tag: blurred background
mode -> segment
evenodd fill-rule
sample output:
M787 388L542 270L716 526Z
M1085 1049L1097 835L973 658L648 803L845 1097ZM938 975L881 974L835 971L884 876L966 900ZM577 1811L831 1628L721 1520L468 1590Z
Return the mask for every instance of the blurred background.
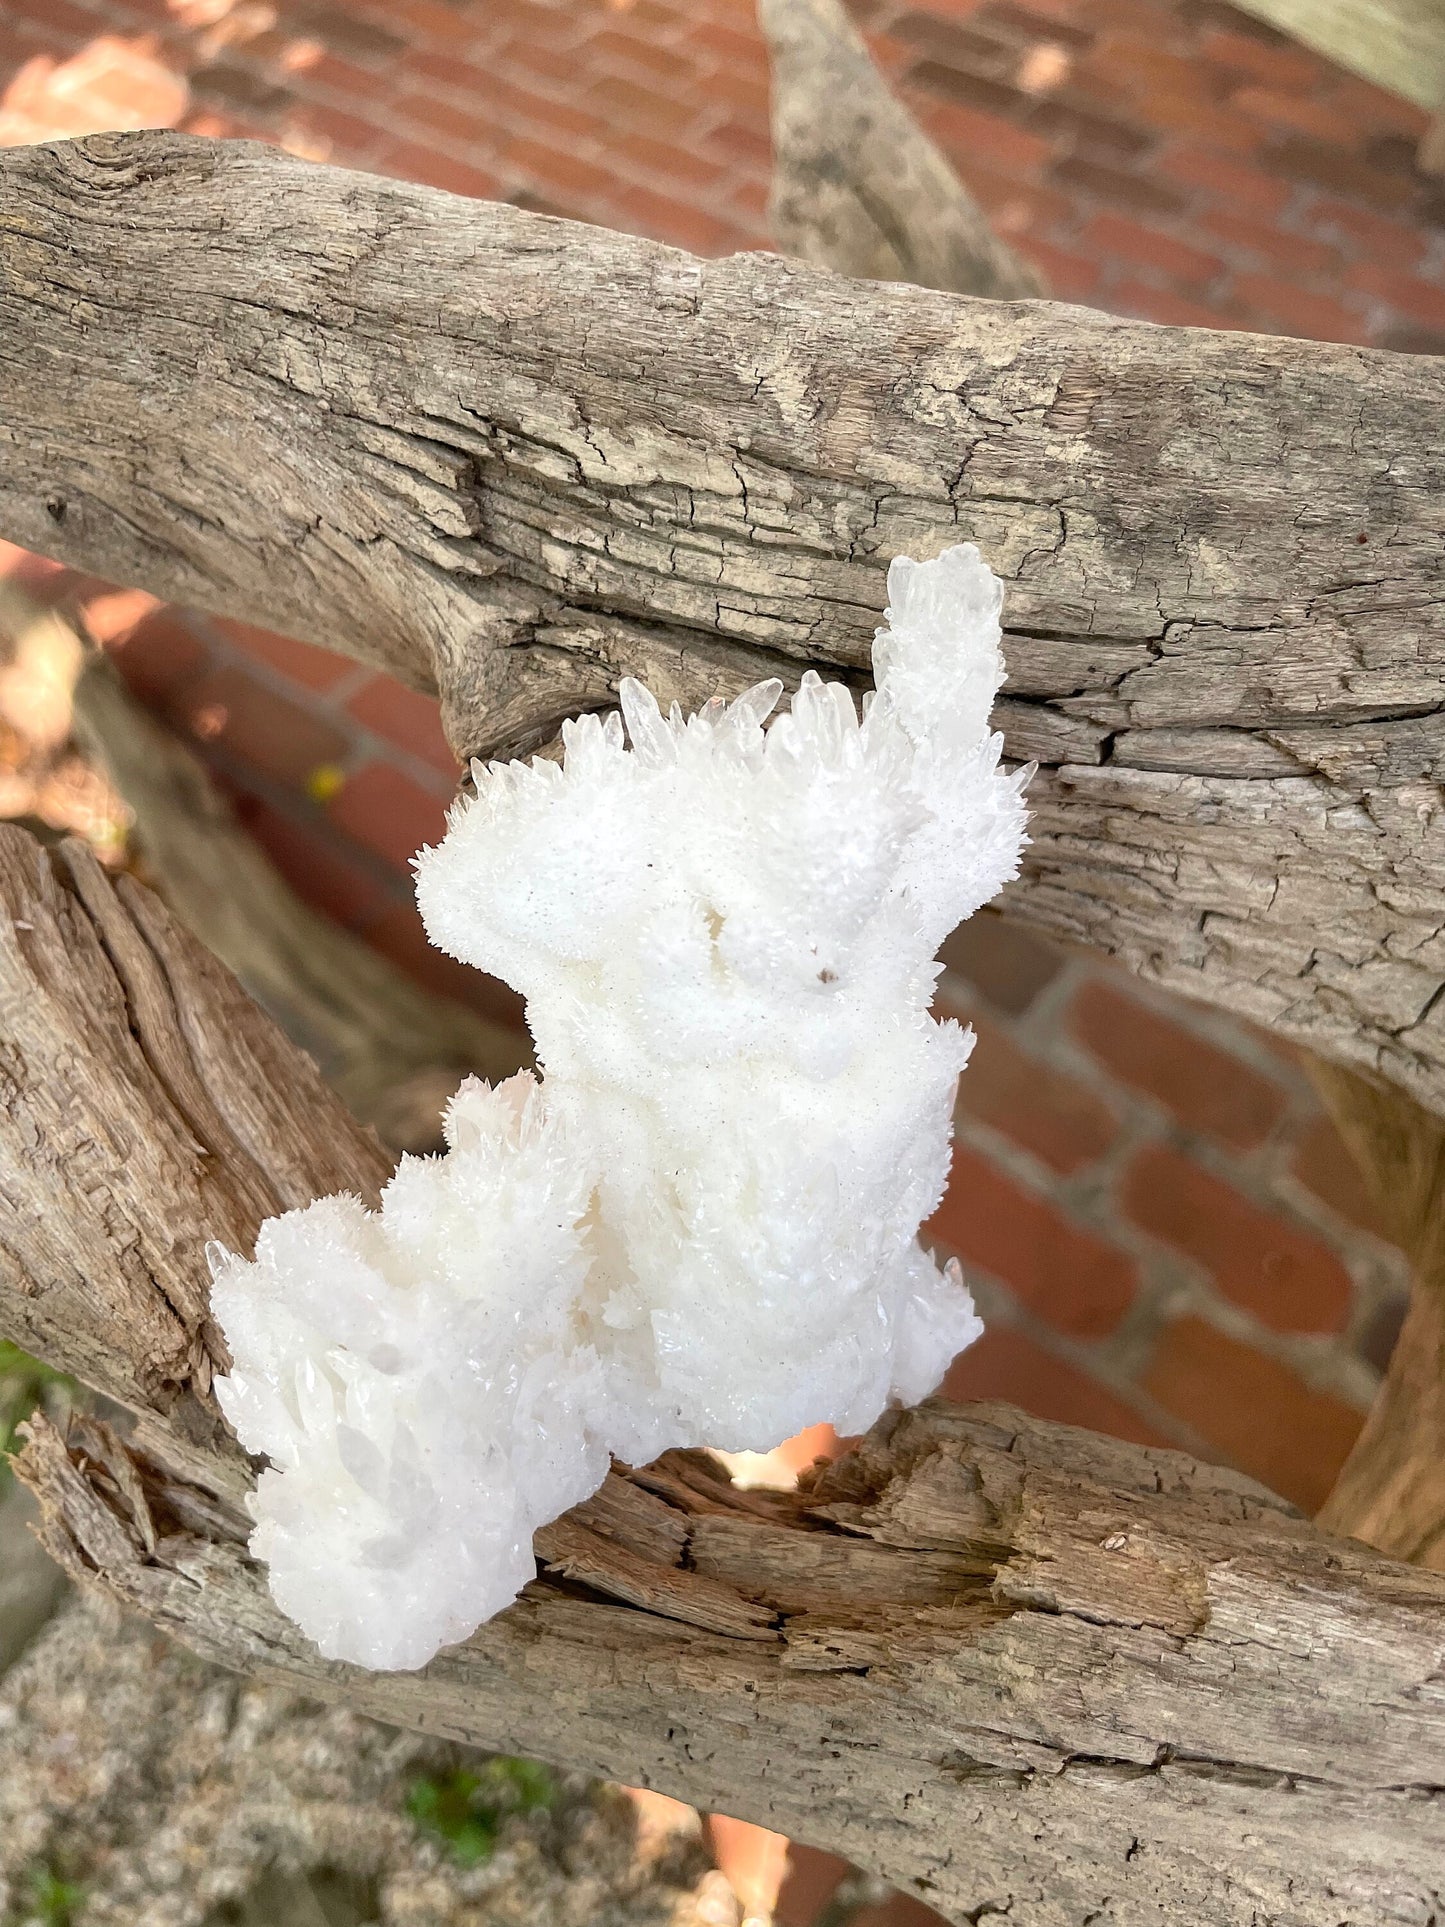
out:
M974 1023L980 1041L961 1087L953 1181L929 1235L961 1259L989 1327L946 1382L957 1396L1003 1396L1040 1414L1234 1463L1311 1511L1323 1501L1366 1412L1402 1317L1408 1274L1290 1049L1219 1014L1159 996L1091 955L1065 953L987 913L947 945L941 1007ZM1056 297L1151 321L1297 335L1425 354L1445 352L1445 183L1429 171L1430 102L1445 99L1445 19L1426 3L1233 6L1214 0L862 0L851 8L880 67L1015 248L1038 266ZM0 0L0 145L157 125L279 143L295 154L641 233L709 255L769 247L768 69L748 0ZM505 1026L520 1021L511 994L428 948L410 898L408 858L437 835L458 774L431 701L351 662L223 618L162 606L125 586L91 581L0 543L0 588L19 595L0 627L0 814L87 836L110 862L135 861L129 810L72 733L69 632L29 618L55 607L102 642L132 694L189 747L297 896L425 989ZM796 1927L933 1920L918 1904L839 1887L840 1863L719 1819L710 1840L752 1916ZM778 1481L836 1442L819 1432L750 1470Z

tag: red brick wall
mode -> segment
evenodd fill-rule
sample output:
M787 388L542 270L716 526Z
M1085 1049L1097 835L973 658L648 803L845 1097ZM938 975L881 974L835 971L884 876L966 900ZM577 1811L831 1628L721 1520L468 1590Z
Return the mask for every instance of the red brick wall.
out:
M1062 1418L1144 1442L1165 1443L1239 1463L1308 1510L1319 1507L1351 1442L1402 1313L1406 1273L1291 1053L1220 1015L1164 998L1084 953L1065 956L993 918L980 918L950 941L941 1002L973 1021L980 1041L960 1085L955 1162L949 1194L930 1228L975 1281L988 1334L954 1366L948 1388L961 1395L999 1394Z
M1164 1001L1088 957L1063 957L994 919L978 919L951 942L943 1002L974 1019L980 1042L961 1089L955 1180L932 1233L962 1257L989 1319L988 1336L954 1368L952 1390L1010 1396L1040 1412L1233 1460L1307 1506L1317 1505L1352 1439L1397 1326L1406 1278L1290 1053L1216 1015ZM1422 115L1213 0L859 0L878 58L1013 241L1044 267L1059 295L1152 320L1260 328L1424 351L1445 350L1445 194L1413 168ZM710 253L766 245L767 85L749 0L0 0L0 143L157 122L278 141L298 152L635 230ZM133 685L191 736L297 889L437 987L496 1008L502 993L427 948L410 899L405 859L439 832L455 772L430 703L357 666L224 620L198 618L71 579L0 545L0 569L88 603ZM803 1923L836 1869L801 1857L781 1917Z

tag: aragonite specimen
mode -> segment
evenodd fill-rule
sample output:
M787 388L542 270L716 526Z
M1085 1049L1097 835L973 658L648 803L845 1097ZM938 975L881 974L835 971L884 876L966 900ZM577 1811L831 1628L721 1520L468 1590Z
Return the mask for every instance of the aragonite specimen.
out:
M1024 838L1023 775L1004 773L987 717L1001 680L999 584L970 545L925 564L896 560L874 656L876 693L863 701L810 673L782 715L776 681L685 718L626 681L620 711L565 726L565 762L474 766L477 795L456 805L442 844L417 858L417 895L432 942L521 991L543 1071L492 1090L472 1079L452 1102L442 1158L404 1158L375 1215L350 1199L326 1199L265 1225L252 1262L217 1253L214 1305L236 1361L219 1394L243 1444L272 1460L256 1491L254 1544L279 1603L329 1655L380 1668L415 1667L506 1605L533 1571L531 1532L595 1489L611 1453L638 1463L677 1443L760 1450L823 1420L848 1433L865 1430L889 1400L916 1401L981 1329L956 1265L941 1273L916 1236L945 1188L954 1088L972 1036L929 1015L939 942L1015 874Z

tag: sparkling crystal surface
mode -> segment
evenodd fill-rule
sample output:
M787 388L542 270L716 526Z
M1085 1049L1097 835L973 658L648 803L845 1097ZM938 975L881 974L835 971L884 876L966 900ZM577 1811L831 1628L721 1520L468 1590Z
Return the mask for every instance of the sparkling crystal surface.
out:
M522 992L543 1075L464 1085L451 1105L444 1156L404 1159L375 1215L350 1198L324 1199L265 1225L252 1261L217 1253L214 1305L236 1362L218 1392L243 1444L271 1459L256 1491L254 1544L278 1602L329 1655L377 1668L414 1668L505 1606L534 1571L531 1532L595 1489L612 1454L639 1464L672 1444L765 1450L815 1422L861 1432L889 1402L921 1398L981 1327L955 1264L941 1271L916 1235L945 1188L953 1094L972 1036L929 1013L940 941L1016 873L1024 838L1023 773L1005 774L987 716L1002 678L999 584L970 545L923 564L896 560L874 656L876 693L864 700L809 673L781 715L775 681L685 718L626 681L620 711L565 726L565 762L474 766L477 794L455 806L443 843L417 858L417 896L432 942Z

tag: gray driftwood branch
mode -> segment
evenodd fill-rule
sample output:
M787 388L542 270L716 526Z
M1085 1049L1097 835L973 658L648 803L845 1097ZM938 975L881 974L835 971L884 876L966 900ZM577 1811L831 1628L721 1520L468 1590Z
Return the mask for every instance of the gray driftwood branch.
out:
M1445 1891L1445 1580L1327 1537L1252 1482L1177 1454L1117 1444L996 1407L928 1407L883 1421L858 1454L787 1496L739 1493L699 1454L613 1474L598 1496L538 1536L539 1577L516 1607L417 1675L372 1675L324 1662L276 1610L244 1549L250 1469L218 1417L210 1382L225 1353L207 1313L206 1238L247 1246L263 1213L340 1186L372 1196L387 1162L299 1053L154 897L127 878L113 884L75 844L52 856L19 830L0 830L0 1006L6 1013L0 1168L5 1175L0 1324L132 1409L123 1433L82 1418L63 1433L38 1419L21 1468L43 1502L46 1546L77 1578L102 1586L215 1662L430 1733L547 1757L752 1819L838 1850L964 1922L996 1911L1041 1927L1288 1921L1300 1927L1430 1920Z
M1045 294L1040 275L992 232L987 218L945 158L888 88L839 0L759 0L759 20L770 48L773 181L770 212L775 239L785 251L816 265L859 276L1006 300Z
M811 665L863 680L889 558L971 536L1008 581L1009 690L997 713L1013 754L1040 758L1033 849L1011 907L1062 935L1099 944L1154 978L1269 1023L1445 1109L1445 814L1440 801L1445 375L1437 361L1334 346L1112 322L1075 308L973 301L916 288L849 281L767 256L706 263L652 243L302 162L270 149L142 133L0 155L0 533L89 570L344 650L437 690L459 752L516 753L546 742L566 714L610 702L625 671L684 701Z
M237 150L150 135L13 155L0 162L0 513L7 533L92 568L344 648L439 689L459 749L524 749L635 670L683 700L812 662L861 679L888 556L972 534L1012 582L1011 693L998 712L1013 749L1048 764L1033 869L1015 907L1118 950L1161 977L1269 1017L1442 1107L1438 799L1440 380L1385 356L1108 325L1072 310L971 304L748 259L707 267L666 250ZM1439 1584L1321 1538L1242 1481L1003 1415L924 1414L882 1430L856 1468L795 1502L745 1501L685 1461L622 1480L538 1541L553 1580L422 1680L380 1682L322 1667L274 1613L238 1548L247 1471L209 1398L218 1352L198 1250L206 1234L245 1244L262 1214L340 1184L373 1191L386 1165L284 1043L149 898L70 857L70 886L15 843L12 1144L1 1310L10 1329L137 1412L131 1434L38 1432L30 1458L56 1552L219 1658L490 1744L524 1744L820 1838L968 1918L1020 1903L1038 1919L1241 1920L1290 1906L1302 1922L1439 1905ZM1243 1861L1218 1845L1248 1823Z

